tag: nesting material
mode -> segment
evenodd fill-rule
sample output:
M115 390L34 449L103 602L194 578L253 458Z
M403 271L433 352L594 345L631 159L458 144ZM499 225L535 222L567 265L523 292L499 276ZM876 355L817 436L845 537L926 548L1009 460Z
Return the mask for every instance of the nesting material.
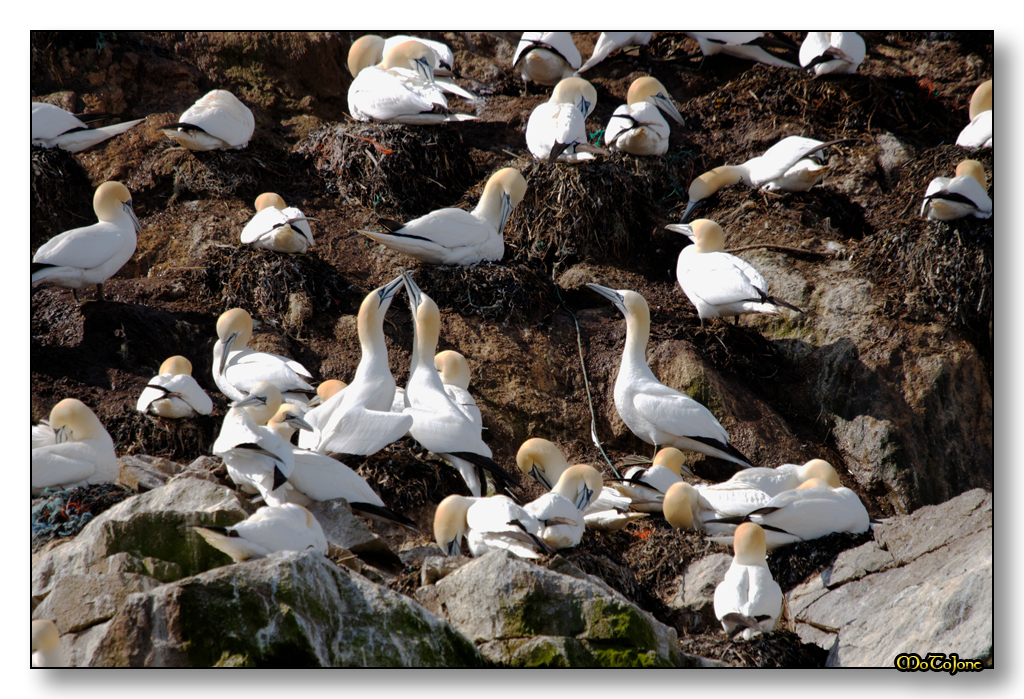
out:
M450 312L469 317L477 317L494 322L518 324L534 322L554 311L559 303L555 286L552 280L538 271L536 262L528 264L515 262L505 264L485 263L469 266L422 266L415 271L416 283L428 293L442 312Z
M222 415L200 416L184 419L166 419L142 414L128 406L120 406L104 415L104 423L114 442L120 456L136 454L158 457L181 463L188 463L195 459L197 454L209 454L221 427Z
M30 244L33 249L63 231L90 225L96 222L93 212L93 194L95 190L86 172L71 153L60 148L52 149L33 147L31 151L31 177Z
M114 484L101 484L80 487L57 492L36 502L31 508L32 548L33 553L54 538L75 536L96 516L135 493L130 489Z
M812 540L789 545L770 551L767 557L768 566L773 578L785 592L806 581L808 577L821 571L832 564L841 552L861 545L873 539L871 530L856 534L845 532L834 533Z
M747 641L728 640L724 634L705 634L680 638L679 649L685 653L723 662L737 667L780 668L824 668L829 652L814 644L804 644L795 632L777 628L770 633L758 635Z

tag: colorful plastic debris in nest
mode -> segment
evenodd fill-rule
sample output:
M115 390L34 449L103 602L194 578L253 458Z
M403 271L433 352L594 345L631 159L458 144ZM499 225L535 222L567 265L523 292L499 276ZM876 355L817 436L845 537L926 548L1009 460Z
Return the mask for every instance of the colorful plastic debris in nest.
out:
M120 485L106 484L84 486L56 492L33 505L31 510L32 524L32 548L33 552L54 538L69 537L76 535L90 521L96 516L130 496L135 492Z

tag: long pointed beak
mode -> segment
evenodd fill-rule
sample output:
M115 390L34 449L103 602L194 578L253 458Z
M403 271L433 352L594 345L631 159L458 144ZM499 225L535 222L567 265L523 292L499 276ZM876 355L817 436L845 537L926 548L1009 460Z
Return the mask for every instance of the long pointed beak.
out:
M233 403L231 407L240 408L258 405L266 406L266 398L258 395L250 394L250 395Z
M681 223L687 221L691 213L703 200L697 200L693 201L689 201L682 215L681 219Z
M130 217L137 233L141 231L141 226L133 209L132 204L130 198L128 201L123 203L123 207Z
M551 490L551 485L546 478L545 473L534 464L533 464L529 473L532 478L549 491Z
M401 275L406 289L409 295L410 302L410 306L414 314L420 304L422 292L412 279L410 274L406 270L402 270Z
M405 284L404 277L401 275L380 289L379 294L379 308L384 305L386 301L390 300L401 288Z
M610 301L616 309L620 311L625 316L627 315L624 304L624 299L618 291L593 283L588 283L587 286L600 294Z
M230 351L233 344L237 338L239 332L234 332L224 342L224 351L222 356L218 373L223 374Z
M55 443L59 444L63 443L68 440L67 428L65 425L55 430Z
M297 429L303 429L312 432L316 431L302 416L296 415L292 415L284 422Z
M663 112L681 125L684 125L684 120L674 103L662 93L658 93L652 97L656 106Z
M696 243L695 234L693 233L692 226L688 224L684 224L667 224L664 229L681 234L689 238L692 242Z

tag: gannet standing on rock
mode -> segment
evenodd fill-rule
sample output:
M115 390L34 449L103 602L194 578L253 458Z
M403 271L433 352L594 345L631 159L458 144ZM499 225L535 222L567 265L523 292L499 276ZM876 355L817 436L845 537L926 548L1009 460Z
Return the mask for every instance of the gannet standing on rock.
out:
M203 151L245 148L253 135L255 122L252 112L229 91L217 89L206 94L181 115L179 121L161 128L164 134L186 149Z
M253 322L248 312L241 308L233 308L219 316L216 327L218 339L213 348L213 369L215 383L224 395L236 401L245 399L257 383L263 381L273 383L289 402L308 403L308 395L316 390L305 380L313 377L300 363L279 355L251 350L247 345L252 338Z
M328 551L328 542L320 524L310 512L300 505L293 503L287 503L271 507L262 507L245 520L229 527L197 526L192 527L212 546L225 553L237 562L264 557L276 551L304 551L311 548L315 551L325 555Z
M531 113L526 127L526 139L529 150L536 158L550 162L557 160L572 162L593 159L595 154L609 154L606 150L589 144L586 129L585 120L596 104L597 96L595 88L587 81L578 77L571 77L562 80L556 85L548 102L539 104Z
M119 271L135 252L137 243L137 233L141 227L132 207L131 193L121 182L109 181L100 185L94 194L93 205L98 220L96 224L63 232L50 239L38 249L33 257L31 269L31 285L46 281L71 289L77 301L77 289L96 284L98 300L103 300L103 283Z
M627 103L616 108L605 130L604 142L609 148L637 155L664 155L668 150L670 128L662 112L683 125L682 117L673 103L666 88L657 80L651 77L641 77L633 82L627 93Z
M958 219L969 215L984 219L991 218L993 211L993 203L987 192L987 177L983 166L979 161L967 159L958 164L955 178L936 177L928 185L921 209L920 215L928 219L944 221Z
M801 309L785 301L769 295L767 282L755 268L744 260L725 251L724 232L720 225L708 219L699 219L690 224L672 224L665 228L685 235L695 243L683 248L678 257L676 273L679 286L698 312L702 324L706 318L734 316L737 322L739 315L753 313L779 314L782 306L803 314Z
M551 555L555 551L539 537L540 523L530 513L506 496L470 497L451 495L442 500L435 512L434 523L435 540L446 556L460 556L462 540L467 539L472 555L477 558L493 550L508 550L522 558L538 558L541 553Z
M243 229L240 238L242 243L258 248L262 248L284 253L303 253L313 245L313 235L307 219L300 209L293 207L287 207L283 199L275 193L268 192L260 195L255 201L256 213Z
M728 433L708 409L687 395L663 384L655 377L646 360L646 350L650 333L650 314L647 302L640 294L630 290L615 290L589 282L588 286L609 300L626 319L627 329L624 350L614 390L614 401L620 417L633 433L645 442L658 448L668 446L694 451L738 464L745 468L752 465L729 441Z
M67 661L60 644L60 637L59 632L54 622L50 620L32 620L31 631L31 667L67 667Z
M974 150L979 149L991 149L993 141L993 83L991 79L982 83L973 93L969 106L969 116L971 120L958 136L956 143L959 146Z
M653 32L630 32L601 32L596 42L591 57L579 68L578 73L582 73L592 68L604 60L615 50L628 48L632 46L642 46L647 44L653 36Z
M199 415L209 415L213 409L212 401L192 376L192 363L186 358L177 354L165 360L161 365L156 376L150 380L140 395L136 408L140 412L166 418L187 418Z
M791 68L799 68L795 64L780 58L766 51L762 46L780 46L786 48L795 48L764 37L764 32L683 32L697 42L703 55L710 56L721 53L735 57L756 61L773 66Z
M517 478L503 469L491 459L492 451L481 438L480 429L451 399L446 392L433 362L439 337L440 316L436 303L420 290L407 272L402 271L414 321L414 344L409 378L405 389L406 407L405 414L413 416L413 423L408 433L425 448L451 463L459 472L474 496L480 496L485 490L484 471L490 472L499 490L515 483Z
M33 101L31 116L31 141L33 145L49 148L58 147L73 153L81 151L126 131L145 120L141 119L91 129L83 120L71 113L55 105ZM92 122L106 117L105 114L91 118Z
M830 74L854 74L866 56L866 47L863 38L855 32L809 32L800 48L799 60L802 67L813 72L817 75Z
M756 634L773 630L781 613L783 597L780 586L774 581L766 562L765 531L755 523L744 523L737 528L734 537L734 559L723 580L716 588L714 596L714 610L726 633L732 638L741 633L744 639L748 640Z
M428 264L452 265L457 264L468 265L483 261L499 261L504 253L503 229L514 208L522 201L526 191L526 180L519 171L513 168L503 168L490 177L478 204L472 212L456 208L440 209L404 224L386 219L378 219L389 231L385 232L359 231L371 239Z
M65 398L53 407L50 414L49 424L54 433L54 444L33 448L31 454L31 496L40 496L45 488L66 489L87 485L116 483L119 475L119 468L112 438L98 418L84 403L74 398Z
M548 86L555 86L564 78L572 77L580 68L582 60L579 51L575 45L569 32L524 32L518 45L513 60L513 67L519 71L524 83L533 82Z

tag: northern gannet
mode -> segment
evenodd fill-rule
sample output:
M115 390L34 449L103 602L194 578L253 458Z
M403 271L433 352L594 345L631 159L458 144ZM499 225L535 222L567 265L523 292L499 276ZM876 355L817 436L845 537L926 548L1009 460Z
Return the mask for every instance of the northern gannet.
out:
M774 580L766 562L766 543L764 530L756 524L750 522L739 525L734 536L734 558L722 581L716 588L714 596L714 611L730 639L741 633L744 639L748 640L756 634L773 630L781 613L783 596L780 586Z
M347 64L350 73L354 78L365 68L380 64L387 52L405 42L416 41L431 49L434 56L432 63L435 83L447 92L458 95L470 101L478 101L477 96L454 82L449 76L454 69L454 53L446 44L418 37L398 35L385 39L377 35L364 35L355 41L350 48Z
M692 477L694 475L684 461L684 456L680 450L674 447L667 447L659 450L653 458L651 466L647 467L636 466L629 469L624 473L624 478L613 487L634 501L633 508L643 512L662 512L662 502L665 494L671 486L682 481L682 472Z
M969 106L969 123L958 136L956 145L974 150L979 149L991 149L993 140L993 102L993 82L991 79L978 86L973 94Z
M328 551L328 542L320 524L306 508L294 503L286 503L281 505L261 507L247 519L229 527L197 526L192 527L212 546L225 553L237 562L264 557L276 551L304 551L311 548L315 551L326 555Z
M329 379L320 383L316 388L316 395L312 397L306 407L309 411L325 402L331 397L348 386L344 381L333 379Z
M691 183L688 193L689 201L682 216L682 222L686 221L691 211L703 200L724 187L741 183L770 191L784 191L797 192L806 191L822 180L829 168L820 162L820 151L827 147L849 139L841 139L825 142L798 136L789 136L776 143L762 155L750 159L740 165L728 165L720 166L702 174Z
M863 38L855 32L809 32L800 48L799 55L800 66L819 75L832 73L839 74L854 74L866 56L866 47Z
M131 193L121 182L109 181L100 185L94 194L93 205L98 220L96 224L63 232L50 239L38 249L33 257L31 279L33 285L45 281L71 289L77 301L77 289L92 285L97 286L97 299L103 300L103 283L117 272L134 254L137 243L136 233L141 227L132 207Z
M116 483L119 476L119 467L112 438L98 418L84 403L74 398L65 398L52 408L49 423L54 433L54 444L33 448L31 454L31 493L33 497L41 495L45 488L66 489L87 485Z
M33 620L31 626L32 630L31 639L31 667L67 667L68 663L60 644L60 634L54 622L50 620Z
M646 360L646 349L650 333L650 314L647 302L640 294L630 290L615 290L589 282L588 286L609 300L626 319L627 329L624 350L614 390L614 401L620 417L633 433L645 442L658 448L668 446L694 451L738 464L745 468L752 465L736 448L729 444L729 435L708 409L687 395L663 384L655 377Z
M683 120L665 87L653 77L641 77L633 82L627 93L627 103L616 108L605 130L604 143L611 149L638 155L664 155L668 150L670 128L662 112L683 125Z
M526 191L526 180L515 168L503 168L489 178L479 203L472 212L456 208L440 209L404 224L380 218L380 223L387 228L387 232L359 231L369 238L428 264L452 265L457 264L468 265L483 261L499 261L504 253L503 229L514 208L522 201Z
M480 428L469 419L447 394L433 362L439 337L440 316L436 303L420 290L407 272L402 271L414 321L414 344L409 378L405 390L406 405L405 414L414 417L409 434L425 448L445 459L457 469L474 496L479 496L485 491L484 471L490 472L499 489L515 483L517 478L503 469L491 459L492 451L482 439Z
M940 177L934 178L928 185L921 209L920 215L928 219L944 221L958 219L969 215L984 219L991 218L993 211L993 203L987 193L987 177L983 166L979 161L967 159L957 165L955 178Z
M79 152L126 131L145 120L141 119L91 129L84 120L63 109L48 103L33 102L31 117L31 141L33 145L49 148L59 147L70 152ZM101 117L95 117L91 120L97 120Z
M225 312L219 317L216 327L218 339L213 348L213 371L215 383L224 395L235 401L244 399L258 382L265 381L272 383L292 402L296 400L304 404L309 401L307 395L315 390L306 380L312 378L311 374L298 362L279 355L251 350L247 345L252 338L253 322L248 312L241 308L234 308Z
M579 68L578 73L582 73L592 68L604 60L615 50L628 48L634 46L642 46L647 44L653 36L653 32L630 32L601 32L596 42L591 57Z
M492 550L508 550L523 558L538 558L541 553L552 555L555 551L539 537L540 525L536 518L506 496L496 495L489 497L467 497L459 495L450 495L442 501L435 512L434 523L434 538L446 556L460 556L462 540L466 539L473 557L481 556Z
M183 113L177 122L161 128L164 134L186 149L203 151L246 148L254 132L255 120L251 111L229 91L218 89L210 91Z
M757 467L745 469L736 473L727 481L699 488L700 493L710 500L720 494L727 496L730 491L748 488L758 489L769 497L773 497L785 491L795 489L808 480L815 478L823 479L832 487L837 488L841 486L837 472L829 463L821 459L811 459L802 465L790 464L783 464L775 468L765 468Z
M731 490L709 491L708 487L699 485L695 487L681 480L669 487L665 494L662 506L662 511L667 521L675 528L699 530L704 530L713 535L725 534L731 536L735 528L735 522L741 520L752 512L767 505L771 500L770 496L755 488L738 488ZM728 522L718 522L726 518Z
M526 139L529 150L536 158L550 162L557 160L572 162L593 159L595 153L607 154L606 150L589 144L585 120L596 104L598 93L588 81L578 77L571 77L562 80L556 85L548 102L537 105L530 115L526 130Z
M569 32L524 32L516 49L513 60L513 68L518 70L525 83L533 82L548 86L555 86L561 80L572 76L580 69L582 58Z
M436 354L434 358L434 365L440 376L445 391L456 405L460 408L473 423L483 429L481 412L472 395L467 391L471 378L469 366L464 356L459 352L452 350L446 350Z
M695 243L683 248L678 257L676 274L679 286L698 312L702 324L708 318L734 316L738 322L739 315L754 313L779 314L782 306L803 314L801 309L785 301L769 295L767 281L755 268L744 260L725 251L724 232L720 225L708 219L699 219L689 224L673 224L665 227L687 236Z
M579 544L586 526L584 511L603 490L603 483L600 474L591 466L584 464L569 467L563 472L550 492L523 506L523 508L537 519L541 527L539 535L546 543L556 550L575 546Z
M313 235L307 219L300 209L293 207L287 207L283 199L275 193L268 192L260 195L255 201L256 213L243 229L240 238L242 243L258 248L262 248L284 253L303 253L313 245Z
M791 68L799 68L795 64L775 56L764 49L762 45L782 46L781 42L766 39L763 32L683 32L688 36L697 41L703 56L711 56L721 53L735 57L756 61L773 66Z
M156 376L149 381L139 397L136 408L140 412L167 418L187 418L199 415L209 415L213 407L212 401L192 376L192 363L186 358L177 354L165 360L161 365Z

